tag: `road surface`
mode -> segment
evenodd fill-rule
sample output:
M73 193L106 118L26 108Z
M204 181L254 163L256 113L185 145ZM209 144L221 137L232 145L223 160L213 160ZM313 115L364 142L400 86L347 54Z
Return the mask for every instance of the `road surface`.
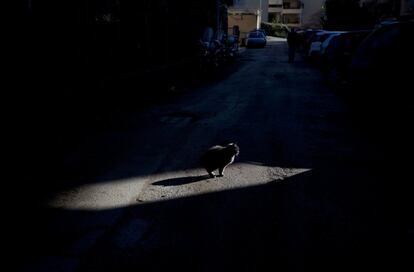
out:
M398 247L405 240L402 219L392 209L400 204L392 201L387 193L387 180L380 170L386 167L384 151L369 139L355 120L355 116L342 98L326 86L319 72L299 58L294 64L288 63L286 41L272 38L265 49L248 49L235 64L239 66L236 71L224 79L188 92L166 103L152 107L144 112L129 117L127 126L107 132L88 152L89 157L82 157L74 150L68 161L85 163L103 157L113 162L93 176L72 180L46 201L47 211L36 229L42 238L27 246L28 257L23 266L24 271L163 271L169 269L184 271L309 271L313 269L328 271L347 271L358 268L370 270L381 267L399 267ZM197 163L200 156L209 146L234 142L240 146L240 154L225 173L225 177L209 179Z

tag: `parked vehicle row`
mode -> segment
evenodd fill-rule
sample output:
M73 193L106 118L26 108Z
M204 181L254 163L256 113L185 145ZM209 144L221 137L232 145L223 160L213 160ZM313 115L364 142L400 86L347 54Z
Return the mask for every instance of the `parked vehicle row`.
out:
M347 69L352 61L352 57L354 56L359 45L373 30L362 30L360 31L352 31L344 32L340 34L333 36L325 46L321 49L320 62L320 66L323 71L328 72L331 80L338 81L344 81L347 76Z
M321 68L329 81L347 87L346 89L371 100L374 98L390 104L393 99L399 99L398 105L411 104L412 93L407 89L412 89L412 67L414 60L414 20L390 20L376 25L374 29L351 31L341 31L337 32L320 30L310 30L301 32L303 53L316 65Z
M321 55L329 44L333 37L340 35L343 31L339 32L335 31L320 31L322 32L317 32L311 40L308 56L313 59L321 56Z
M412 74L412 66L414 62L414 21L403 21L399 22L388 23L378 27L365 38L358 47L348 67L348 72L346 80L352 85L359 86L364 89L369 93L376 89L377 96L390 103L395 99L403 101L413 106L412 100L413 96L411 91L413 83Z

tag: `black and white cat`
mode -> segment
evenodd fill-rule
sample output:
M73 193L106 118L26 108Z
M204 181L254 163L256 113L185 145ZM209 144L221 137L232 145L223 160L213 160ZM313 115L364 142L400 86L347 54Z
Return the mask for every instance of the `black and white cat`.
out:
M206 151L201 158L201 164L212 178L216 176L213 171L218 170L219 174L218 177L224 176L224 171L226 167L232 163L237 155L239 155L239 148L237 144L233 143L229 143L228 145L224 146L217 145L212 147Z

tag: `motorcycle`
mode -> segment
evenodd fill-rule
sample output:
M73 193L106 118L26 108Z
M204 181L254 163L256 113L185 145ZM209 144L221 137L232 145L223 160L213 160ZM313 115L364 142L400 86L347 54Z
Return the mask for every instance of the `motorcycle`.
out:
M204 33L202 37L199 41L200 53L199 52L200 62L200 67L202 70L209 69L215 69L219 67L223 61L224 57L225 49L223 44L217 39L213 39L213 31L211 28L207 28Z
M228 35L230 36L225 36L223 40L224 48L224 56L226 61L233 61L237 55L238 51L238 42L235 36L233 35Z

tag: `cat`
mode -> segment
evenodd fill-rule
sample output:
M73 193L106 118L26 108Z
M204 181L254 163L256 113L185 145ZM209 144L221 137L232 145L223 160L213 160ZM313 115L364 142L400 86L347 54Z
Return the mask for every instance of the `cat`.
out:
M212 178L216 177L213 171L218 169L219 173L218 177L223 177L225 168L232 163L237 155L239 155L239 148L237 144L233 143L230 143L225 146L216 145L207 150L202 156L200 162L201 160L201 165L205 168L210 177Z

